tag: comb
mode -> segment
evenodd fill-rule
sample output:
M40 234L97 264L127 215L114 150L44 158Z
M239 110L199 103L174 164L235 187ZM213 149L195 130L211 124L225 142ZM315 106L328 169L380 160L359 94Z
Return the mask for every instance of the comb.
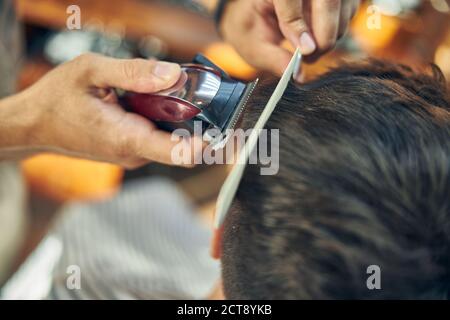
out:
M238 188L249 159L249 156L257 144L260 133L266 124L286 89L291 79L297 74L301 61L301 55L298 48L294 54L289 64L278 83L273 93L267 103L253 129L240 153L239 154L237 162L226 179L219 193L216 208L214 225L218 229L222 224L230 208Z

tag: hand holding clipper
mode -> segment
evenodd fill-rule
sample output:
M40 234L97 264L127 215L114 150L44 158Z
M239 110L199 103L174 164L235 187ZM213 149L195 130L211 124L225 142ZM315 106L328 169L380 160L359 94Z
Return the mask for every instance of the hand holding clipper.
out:
M177 83L169 89L153 93L141 93L127 92L124 96L125 103L129 109L157 123L159 127L169 131L182 128L194 132L194 121L201 121L202 131L204 138L214 144L222 143L227 137L227 130L234 128L240 117L247 101L258 81L247 84L230 78L223 70L201 55L197 55L192 63L181 65L182 73ZM208 129L215 129L219 131L222 139L218 140L208 135Z

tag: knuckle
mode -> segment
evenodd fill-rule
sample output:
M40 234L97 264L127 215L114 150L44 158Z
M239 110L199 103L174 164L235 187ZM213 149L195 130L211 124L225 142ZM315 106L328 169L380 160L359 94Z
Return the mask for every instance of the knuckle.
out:
M97 56L96 54L92 53L83 53L74 59L74 62L80 67L89 67L92 63L92 62Z
M120 159L129 160L133 160L146 158L143 151L144 150L143 146L148 140L145 139L144 130L143 132L142 127L135 127L135 131L130 132L129 127L135 125L131 122L129 122L131 115L127 113L118 125L114 135L114 141L115 141L113 150L116 157Z
M302 11L301 13L300 7L295 6L291 3L287 3L286 1L281 1L279 0L275 2L275 5L277 9L277 13L278 19L280 19L282 23L290 24L295 22L298 20L303 20Z
M308 28L306 23L304 19L300 18L296 18L286 23L291 27L291 28L300 33L307 30Z
M98 55L93 53L84 53L75 58L69 65L73 68L70 70L73 70L72 74L76 75L78 74L80 78L84 78L89 77L91 72L92 66L95 62L94 62Z
M117 158L127 160L133 159L135 157L134 150L134 145L133 141L129 138L125 136L121 136L123 137L118 137L114 146L114 153Z
M301 14L290 10L287 11L282 13L280 17L281 21L287 24L293 24L299 21L303 20Z
M122 71L124 75L127 79L132 80L136 79L138 77L139 69L137 66L138 64L142 60L138 59L130 59L132 60L127 60L123 62L122 67Z
M133 63L130 62L132 61L125 61L122 65L122 69L124 76L128 79L134 79L136 75L136 69Z

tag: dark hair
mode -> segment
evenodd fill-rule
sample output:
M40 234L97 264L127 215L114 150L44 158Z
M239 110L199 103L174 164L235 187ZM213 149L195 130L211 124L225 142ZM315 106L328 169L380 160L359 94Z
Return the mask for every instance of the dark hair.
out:
M280 129L280 168L277 175L261 177L259 165L248 165L229 216L225 219L222 250L223 280L225 296L230 299L328 299L417 298L448 298L450 283L450 101L442 74L436 67L432 67L433 75L417 74L408 67L374 60L354 65L344 65L305 85L290 84L266 127ZM249 104L243 127L252 127L274 88L274 81L260 85ZM366 283L369 275L366 268L375 264L381 269L381 290L369 290Z

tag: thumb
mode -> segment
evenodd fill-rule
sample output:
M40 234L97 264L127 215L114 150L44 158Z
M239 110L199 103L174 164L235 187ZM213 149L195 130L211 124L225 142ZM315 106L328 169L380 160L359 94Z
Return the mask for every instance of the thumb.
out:
M146 93L155 92L169 88L177 82L180 76L181 72L180 66L177 64L154 60L136 59L116 59L93 54L88 54L85 58L89 73L91 85L101 88L107 88L111 87L141 93Z
M189 138L175 139L175 134L160 130L146 119L135 114L127 113L121 124L121 129L115 128L115 133L111 134L112 137L117 136L118 130L121 136L112 140L110 144L114 146L118 154L130 158L136 157L161 163L173 165L178 165L190 167L194 165L196 158L202 156L203 147L202 138L194 136ZM183 154L187 154L187 158L183 158L184 162L178 162L175 151L182 150Z
M295 47L299 47L302 54L307 55L312 54L316 49L316 45L310 32L306 22L303 10L304 8L304 1L300 0L273 0L274 6L281 32Z

